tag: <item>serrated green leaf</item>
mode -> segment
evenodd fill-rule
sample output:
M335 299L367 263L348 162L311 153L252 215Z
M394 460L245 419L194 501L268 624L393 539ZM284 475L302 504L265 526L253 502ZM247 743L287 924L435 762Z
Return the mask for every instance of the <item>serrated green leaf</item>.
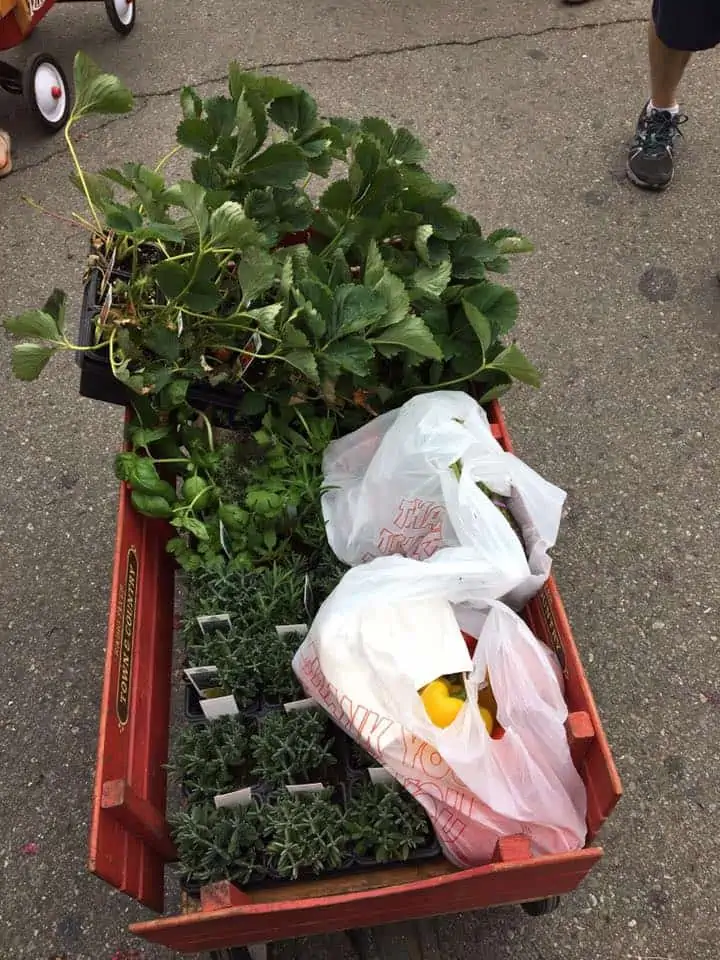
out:
M386 308L382 325L386 326L400 322L408 313L410 308L410 298L402 279L386 270L379 282L375 287L376 292L382 296L385 302Z
M245 165L245 174L254 185L264 186L289 187L296 181L305 177L308 172L307 161L300 147L293 143L287 141L270 145Z
M203 104L202 100L193 87L186 86L181 89L180 97L181 110L185 119L202 116Z
M462 305L465 315L470 325L478 339L484 352L486 352L493 340L493 332L492 325L488 318L472 303L467 300L463 300Z
M131 112L133 105L133 96L117 76L105 73L82 51L77 52L74 62L74 76L75 98L72 114L74 119L91 114L121 114Z
M350 184L347 179L342 179L334 182L324 191L319 200L319 205L321 209L334 212L347 213L352 203L353 196Z
M424 171L404 165L401 169L401 175L403 186L417 198L423 200L446 201L456 194L454 185L443 181L436 181Z
M365 286L373 288L381 281L385 273L385 265L381 255L377 242L373 239L369 244L364 268L363 281Z
M236 105L232 99L222 96L215 96L207 99L204 104L205 115L213 130L217 142L231 136L235 127L236 117Z
M517 380L535 387L540 387L541 377L539 371L525 356L515 344L511 344L500 353L491 363L487 364L487 368L505 373Z
M319 383L319 376L317 363L313 354L310 350L292 350L282 358L289 364L300 371L307 379L314 383Z
M428 247L428 242L434 232L431 224L421 224L417 229L415 234L414 243L415 248L422 262L427 265L431 265L431 259Z
M369 365L374 355L373 347L369 342L359 337L347 337L328 345L323 355L324 359L328 360L339 368L360 377L365 377L369 375L370 369Z
M246 307L255 299L267 291L273 284L276 278L276 263L272 256L265 250L255 247L251 247L244 251L236 266L236 275L242 291L243 303Z
M210 215L206 205L206 191L204 187L191 181L182 181L167 190L167 202L171 205L179 206L188 211L201 238L206 234L208 228Z
M463 300L470 303L488 319L492 328L492 339L497 340L509 332L513 327L517 319L519 305L516 293L511 289L498 284L490 283L483 283L463 289Z
M249 104L246 92L243 92L237 102L235 121L237 144L231 168L232 172L240 169L247 159L251 157L257 149L264 136L259 140L259 133L255 113Z
M384 317L386 309L384 297L372 290L355 284L347 284L338 288L335 292L335 313L333 325L335 336L343 337L355 332L367 330L375 325Z
M384 330L379 334L372 337L370 342L376 345L386 345L392 347L400 347L406 350L414 352L426 358L437 360L441 360L443 355L430 330L420 317L413 315L409 315L403 320Z
M274 100L268 111L271 118L280 128L293 135L307 133L315 129L317 125L317 105L314 99L303 89L290 96L280 97Z
M176 261L162 261L153 268L153 275L164 296L169 300L174 300L178 298L189 282L190 276L187 267Z
M189 117L180 122L176 131L176 137L178 144L199 154L204 155L208 154L216 144L217 137L210 122L206 119L198 117Z
M19 379L25 381L33 381L38 377L58 348L45 346L35 343L22 343L14 346L12 351L11 366L13 374Z
M507 255L534 252L534 246L531 241L524 237L518 232L510 228L502 228L491 233L487 238L490 243L494 244L501 255Z
M274 303L247 311L247 316L254 320L257 324L260 330L273 334L276 332L276 320L283 308L282 303Z
M212 281L204 280L199 281L195 280L187 291L183 296L181 301L188 310L197 313L209 313L216 309L220 303L220 294Z
M65 328L65 322L67 303L67 296L63 290L55 288L46 301L43 307L44 312L48 314L55 320L58 330L62 333Z
M5 319L2 324L9 333L17 337L27 337L54 342L62 341L61 333L54 317L45 310L31 310L19 315Z
M439 298L448 286L452 273L452 266L449 259L434 266L421 266L411 277L414 289L429 297Z
M349 169L348 178L354 197L360 197L368 188L377 174L380 163L380 150L374 139L366 137L356 145L352 161Z
M227 201L218 208L212 212L210 219L210 242L216 247L222 248L226 247L237 250L250 243L257 243L260 239L254 222L247 218L243 205L234 201Z
M395 133L389 152L390 158L398 162L405 164L421 164L427 159L427 151L419 140L411 132L404 128L400 127Z
M261 97L265 102L269 102L279 97L291 96L298 92L298 88L288 81L282 78L243 71L238 62L232 62L229 67L229 87L230 93L234 100L238 100L245 90L249 90Z
M496 385L486 391L480 398L478 402L482 404L489 403L491 400L498 399L507 393L512 388L512 383L509 379L508 382L496 384Z
M155 324L144 331L144 342L150 350L164 359L171 361L175 361L180 355L180 344L176 331L170 329L160 324Z
M105 217L107 225L111 230L124 235L131 235L142 227L143 221L141 216L138 211L129 206L118 204L106 205L105 206Z

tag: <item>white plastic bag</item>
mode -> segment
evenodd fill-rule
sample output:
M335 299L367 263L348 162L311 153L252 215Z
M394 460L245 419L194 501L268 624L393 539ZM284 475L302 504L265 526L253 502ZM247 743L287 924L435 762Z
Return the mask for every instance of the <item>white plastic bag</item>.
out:
M586 796L582 782L572 763L564 727L567 716L556 659L516 614L498 601L477 600L477 590L486 577L463 548L447 548L422 563L397 556L378 559L350 570L322 607L292 664L306 691L408 789L427 810L446 855L459 866L479 865L491 859L498 837L520 833L529 835L534 853L556 853L582 847L585 837ZM440 675L467 671L467 701L452 724L444 730L431 724L417 690ZM498 722L506 731L500 740L490 738L477 707L477 693L488 675L498 706ZM479 640L471 660L459 624Z
M423 560L440 548L450 546L472 547L491 581L497 577L512 584L503 600L518 610L539 590L551 571L548 550L556 541L565 493L539 476L517 457L504 451L493 437L485 412L470 395L452 391L441 391L413 398L398 410L383 415L353 433L329 444L323 459L324 480L327 490L322 501L328 539L338 558L353 566L378 556L397 554ZM510 510L521 530L527 553L506 518L477 486L478 481L509 501ZM482 596L499 597L481 587ZM461 463L459 478L451 465Z

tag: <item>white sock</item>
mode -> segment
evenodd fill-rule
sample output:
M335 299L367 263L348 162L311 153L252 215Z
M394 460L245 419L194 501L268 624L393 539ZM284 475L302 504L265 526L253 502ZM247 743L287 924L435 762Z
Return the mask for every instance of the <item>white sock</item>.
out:
M651 100L648 100L647 111L648 114L654 111L661 112L666 112L672 115L677 115L680 109L678 103L671 107L665 107L659 108L655 106Z

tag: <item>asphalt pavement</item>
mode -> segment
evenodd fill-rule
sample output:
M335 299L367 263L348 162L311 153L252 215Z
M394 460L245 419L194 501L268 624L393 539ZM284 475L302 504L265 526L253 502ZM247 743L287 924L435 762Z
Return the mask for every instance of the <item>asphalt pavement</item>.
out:
M665 196L639 194L623 177L624 147L647 92L644 40L646 0L602 0L570 8L548 0L452 0L436 5L413 0L298 0L294 3L205 0L200 4L138 0L138 27L126 41L112 34L100 3L57 5L27 45L27 53L45 48L69 67L78 47L121 76L140 96L133 116L90 126L79 145L89 168L158 157L172 147L181 86L194 82L206 93L221 86L230 59L276 71L310 88L326 113L383 116L411 127L430 145L433 170L458 185L461 203L490 229L512 224L536 241L536 254L515 266L511 278L523 301L518 340L546 374L542 390L518 389L506 406L520 455L569 492L568 511L556 557L557 576L627 793L602 835L606 856L581 889L549 918L530 920L514 908L445 918L434 923L424 956L456 960L713 960L718 956L720 692L717 559L720 420L720 244L719 240L720 62L712 52L693 61L683 92L689 114L676 182ZM0 960L107 960L138 948L144 960L174 956L131 940L126 925L145 914L86 872L87 826L95 754L116 497L111 460L122 430L120 412L77 396L77 371L70 357L59 358L36 385L11 380L6 343L0 349L4 423L0 444L0 644L7 684L0 700ZM79 207L62 141L39 135L24 104L0 92L0 124L14 135L16 173L0 183L0 316L38 305L55 286L66 288L77 318L85 253L83 231L28 207L26 197L66 217ZM282 960L350 957L344 938L337 936L282 945ZM386 933L382 960L411 957L402 927Z

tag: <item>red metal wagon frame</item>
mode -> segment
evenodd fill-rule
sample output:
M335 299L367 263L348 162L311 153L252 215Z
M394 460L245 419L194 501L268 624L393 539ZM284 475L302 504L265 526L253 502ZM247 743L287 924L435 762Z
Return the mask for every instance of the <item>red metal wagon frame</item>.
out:
M602 848L590 845L622 794L621 785L555 581L552 577L523 612L535 634L557 652L564 671L569 712L567 730L573 758L588 791L587 844L584 849L554 856L531 856L527 838L508 837L498 843L493 863L470 869L457 869L443 859L245 892L225 883L202 889L199 911L136 924L130 929L137 935L180 952L197 952L329 932L553 897L573 891L602 856ZM112 885L159 913L164 908L164 867L176 857L165 818L172 666L174 569L164 547L173 530L166 522L140 516L131 507L129 489L123 484L120 496L95 788L90 839L90 870ZM488 409L493 432L507 451L513 449L499 405L493 402Z

